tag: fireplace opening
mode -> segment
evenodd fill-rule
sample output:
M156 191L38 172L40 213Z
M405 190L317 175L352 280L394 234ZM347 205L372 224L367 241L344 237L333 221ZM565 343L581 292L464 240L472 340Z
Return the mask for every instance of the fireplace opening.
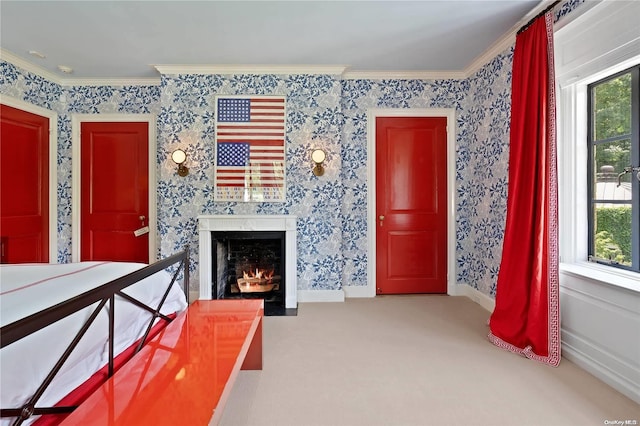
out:
M286 284L285 269L285 231L213 231L212 236L212 255L213 259L212 290L212 299L263 299L265 304L265 315L286 315L285 302L285 288Z

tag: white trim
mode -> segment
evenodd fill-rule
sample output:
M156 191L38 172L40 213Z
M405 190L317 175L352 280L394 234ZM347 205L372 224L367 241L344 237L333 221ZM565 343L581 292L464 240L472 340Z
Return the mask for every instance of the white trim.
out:
M606 76L640 63L640 27L632 24L634 18L640 11L640 2L627 2L605 1L589 7L588 13L584 13L557 32L554 37L555 59L558 83L561 87L558 100L558 164L564 165L559 170L559 226L563 230L560 242L562 269L571 270L570 264L576 264L571 272L588 277L597 269L617 269L603 266L597 267L585 264L588 256L587 177L587 118L587 85ZM638 281L638 274L628 277L633 281ZM613 283L620 281L611 277ZM633 288L633 284L626 287Z
M584 262L561 263L559 269L562 273L584 280L597 283L601 285L605 285L617 287L636 292L640 294L640 273L635 272L612 267L605 265L582 261Z
M586 280L565 271L560 271L561 287L561 303L563 308L562 329L562 345L563 355L606 383L640 404L640 348L631 336L636 336L640 325L640 293L614 286L609 286L595 279Z
M640 29L635 22L640 10L640 2L602 1L584 10L585 5L580 6L582 14L555 32L554 43L557 84L561 87L558 100L558 164L563 165L559 170L559 223L561 233L560 293L562 313L562 350L564 356L625 395L640 403L640 349L633 339L640 325L640 274L601 265L587 263L587 236L588 232L587 207L587 84L638 63L640 59Z
M447 121L447 242L448 246L447 261L447 294L456 296L455 273L455 146L456 131L455 108L415 108L410 109L390 108L372 108L367 111L367 206L368 216L367 220L368 228L367 232L368 242L368 265L367 272L368 276L366 289L356 292L349 288L349 294L358 294L362 297L374 297L376 293L376 235L375 230L377 225L376 212L376 117L445 117Z
M92 78L88 79L74 78L65 78L40 66L23 59L11 52L5 49L0 48L0 59L9 62L25 71L39 76L59 85L68 87L71 86L127 86L136 85L141 86L156 85L160 85L160 77L140 78Z
M204 300L212 300L212 289L213 278L212 263L213 250L212 245L212 231L285 231L285 275L286 279L285 292L285 308L296 308L298 300L297 285L297 216L291 215L202 215L197 217L198 223L199 245L199 299Z
M524 16L504 34L479 56L472 61L465 69L463 73L464 77L462 78L467 78L471 76L481 68L515 43L516 35L519 29L539 13L543 11L551 2L551 0L543 0Z
M604 1L592 7L573 22L569 23L555 33L554 42L556 73L556 79L562 88L572 84L588 84L633 65L639 56L640 50L640 28L636 23L636 17L640 11L640 6L639 2Z
M563 328L562 331L562 357L574 363L594 376L637 403L640 404L640 386L607 365L612 362L606 357L613 358L604 351L594 345L586 340ZM597 354L602 356L609 362L605 363L596 359L592 354Z
M348 71L349 66L345 65L247 65L237 64L215 65L175 64L159 64L151 65L161 74L202 74L206 75L217 74L227 75L232 74L319 74L341 75L343 79L365 79L378 80L401 79L435 80L446 79L462 80L471 76L495 57L514 44L517 31L532 18L543 10L550 4L552 0L543 0L530 11L487 49L462 70L448 70L438 71L432 70L410 71L393 70L389 71ZM108 85L114 86L131 85L158 85L160 80L156 78L142 79L75 79L63 78L43 68L28 62L5 50L0 49L0 57L28 71L39 75L61 85L67 86ZM576 18L598 3L592 1L579 7L580 12L572 11L572 19ZM563 22L557 28L561 28L567 22Z
M155 262L157 255L157 159L156 117L151 114L71 114L72 124L72 262L80 262L80 249L81 245L80 236L80 198L81 194L80 187L81 183L80 172L81 137L80 132L82 122L148 122L148 194L149 192L148 203L149 212L148 225L150 229L149 236L149 263Z
M343 286L342 289L346 298L361 298L372 297L376 294L371 294L371 290L369 285L364 286Z
M162 80L158 77L152 77L148 78L98 78L76 79L65 79L60 85L67 86L114 86L118 87L127 86L159 86Z
M457 284L457 296L463 296L467 297L481 306L486 310L491 313L495 310L495 299L466 284Z
M381 80L399 79L404 80L411 79L424 80L465 79L465 71L447 70L449 71L346 71L343 75L343 79L349 79L354 80L358 79Z
M162 74L202 74L207 75L220 74L224 75L233 74L320 74L342 75L347 67L343 65L329 65L325 66L319 65L235 65L191 65L187 64L167 65L158 64L153 66Z
M57 241L58 237L57 230L57 168L58 170L57 158L58 152L57 145L58 135L57 137L58 114L53 111L27 102L22 100L5 95L0 95L0 103L5 105L48 118L49 122L49 208L48 216L49 218L49 263L58 263L58 256Z
M5 49L0 48L0 59L1 59L23 69L25 71L35 74L52 82L61 85L63 80L60 76L40 66L34 64L21 58L13 53Z
M554 24L554 33L558 31L568 24L569 24L575 21L592 8L607 0L589 0L582 3L568 14L562 17L556 22Z
M341 290L298 290L298 302L302 303L309 302L344 302L345 298L345 293Z
M490 61L510 47L515 43L517 29L512 28L509 32L505 34L480 55L471 62L465 69L463 73L463 78L469 78Z
M504 34L469 64L462 73L462 78L469 78L484 66L507 49L515 44L517 32L533 18L549 6L552 0L543 0L515 24L509 31ZM602 0L592 0L579 5L576 10L571 11L567 20L567 16L560 19L558 23L554 24L554 31L557 31L576 19L582 15L587 11L598 4Z

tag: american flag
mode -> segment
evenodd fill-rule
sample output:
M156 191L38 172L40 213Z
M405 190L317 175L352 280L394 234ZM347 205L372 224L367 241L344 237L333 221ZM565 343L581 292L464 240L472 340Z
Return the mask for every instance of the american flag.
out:
M216 155L215 192L217 200L238 201L284 201L285 165L285 101L284 97L258 96L249 97L218 97L216 104Z

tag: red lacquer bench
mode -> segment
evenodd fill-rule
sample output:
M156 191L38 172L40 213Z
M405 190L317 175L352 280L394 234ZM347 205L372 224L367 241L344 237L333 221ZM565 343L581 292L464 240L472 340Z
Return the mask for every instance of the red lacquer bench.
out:
M137 425L202 425L217 424L222 416L222 411L240 369L262 370L262 334L263 300L200 300L193 303L72 413L64 420L63 425Z

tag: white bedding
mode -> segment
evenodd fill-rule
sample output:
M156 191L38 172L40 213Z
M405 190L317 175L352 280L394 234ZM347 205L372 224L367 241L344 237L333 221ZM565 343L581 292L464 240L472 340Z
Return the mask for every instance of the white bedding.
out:
M5 325L146 266L142 264L114 262L84 262L68 264L1 265L0 270L0 325ZM0 350L0 404L2 408L17 408L27 401L42 382L97 304L82 311L75 313ZM83 382L108 362L108 317L105 307L36 405L41 407L53 405ZM120 353L143 335L151 314L116 296L115 313L115 354ZM127 294L154 308L158 305L171 278L167 271L161 271L123 290ZM183 310L188 306L179 283L175 283L161 310L164 315ZM9 418L4 418L0 424L9 424Z

